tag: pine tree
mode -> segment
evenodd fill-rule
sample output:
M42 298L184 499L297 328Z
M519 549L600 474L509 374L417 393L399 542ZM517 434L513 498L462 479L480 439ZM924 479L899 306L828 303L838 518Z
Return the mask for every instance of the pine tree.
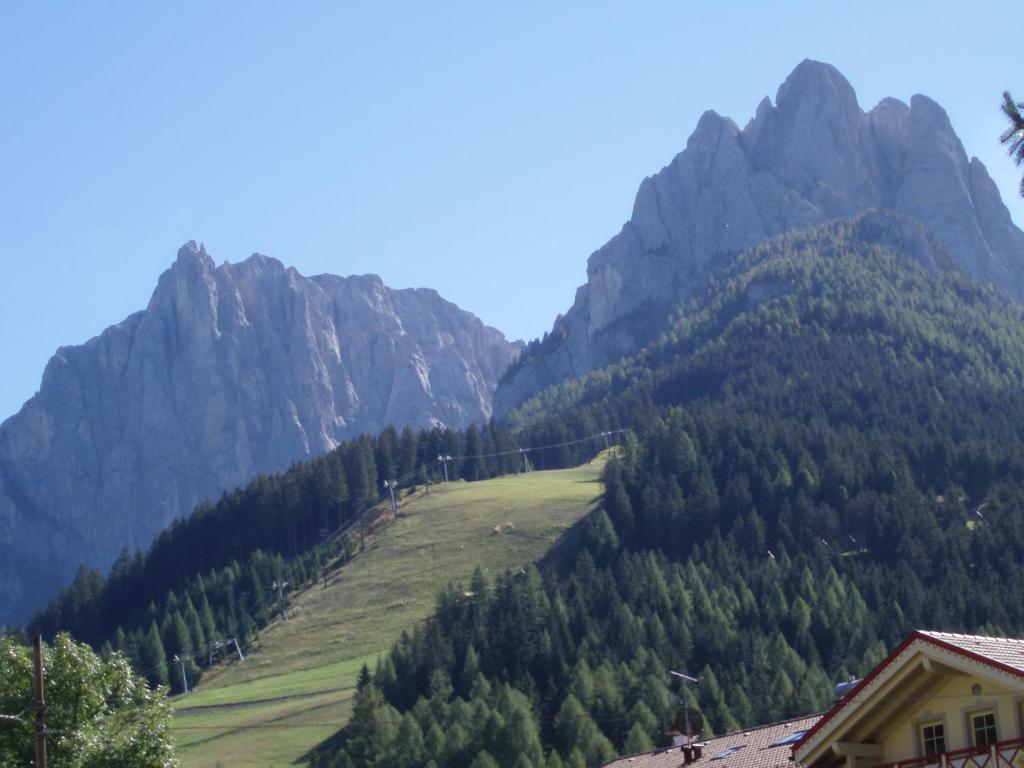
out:
M171 632L171 637L173 642L165 644L165 650L172 656L177 655L183 657L191 656L193 652L192 642L188 628L179 611L175 611L172 617Z
M423 734L419 724L409 711L402 716L398 726L393 751L394 756L392 764L398 768L412 768L421 764L423 760L425 747Z
M474 481L486 477L487 473L486 459L482 457L482 443L479 430L473 423L468 429L466 435L465 451L467 456L462 473L467 480Z
M999 139L1001 143L1008 146L1008 152L1018 166L1024 163L1024 114L1020 111L1024 109L1024 102L1014 102L1009 92L1004 91L1002 109L1010 124ZM1020 194L1024 198L1024 178L1020 185Z
M476 756L470 764L470 768L499 768L499 765L489 752L482 750Z
M416 434L410 427L406 426L402 431L399 441L397 474L399 478L408 478L416 471L417 461L417 457L418 439Z
M585 765L602 765L614 756L614 749L609 741L603 734L577 698L570 693L562 703L555 720L555 727L563 753L568 755L570 765L578 761L577 753L581 756Z
M647 752L654 749L655 745L642 724L636 721L630 729L623 744L622 753L629 755Z
M154 619L150 625L148 632L144 635L139 650L139 662L142 667L141 673L144 674L152 687L165 686L169 684L169 677L167 663L167 657L159 630Z

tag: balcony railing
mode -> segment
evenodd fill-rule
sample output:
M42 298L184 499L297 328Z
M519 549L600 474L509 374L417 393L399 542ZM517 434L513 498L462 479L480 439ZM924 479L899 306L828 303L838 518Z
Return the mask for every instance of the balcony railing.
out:
M986 745L948 751L941 754L892 762L880 765L874 768L1024 768L1024 738L1015 738Z

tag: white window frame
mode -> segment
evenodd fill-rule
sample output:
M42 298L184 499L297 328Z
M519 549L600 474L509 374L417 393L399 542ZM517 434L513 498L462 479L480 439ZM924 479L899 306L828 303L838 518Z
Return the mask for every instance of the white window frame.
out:
M996 706L986 706L973 709L967 713L966 727L969 746L973 747L984 746L996 743L1000 740L1000 731L998 713ZM976 730L974 721L975 717L991 715L993 727L995 731L995 737L993 741L988 742L984 745L978 744L976 738Z
M944 717L928 717L914 723L916 748L921 758L935 757L937 761L940 755L950 750L949 737L949 731ZM942 730L942 743L943 749L932 754L928 754L926 750L924 728L940 726Z

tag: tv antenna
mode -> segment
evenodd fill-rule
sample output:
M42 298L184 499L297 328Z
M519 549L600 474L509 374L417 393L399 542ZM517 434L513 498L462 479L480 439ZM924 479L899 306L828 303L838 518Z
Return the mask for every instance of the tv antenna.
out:
M670 675L681 679L683 688L682 707L678 712L675 724L680 733L686 736L688 742L701 731L703 724L703 718L699 711L689 706L687 691L688 683L699 683L699 679L677 671L669 670Z

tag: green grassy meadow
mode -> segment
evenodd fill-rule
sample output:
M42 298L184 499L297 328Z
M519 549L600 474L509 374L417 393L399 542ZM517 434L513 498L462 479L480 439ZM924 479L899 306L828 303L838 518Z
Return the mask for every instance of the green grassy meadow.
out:
M598 480L602 458L582 467L504 477L474 483L452 482L403 499L398 521L367 537L365 551L329 577L328 586L319 585L292 596L287 622L276 621L264 629L247 660L210 670L194 692L173 700L175 736L182 765L191 768L294 765L310 749L347 723L356 678L363 663L373 664L401 633L431 615L437 592L449 582L467 582L478 564L491 577L539 560L563 534L592 508L601 489Z

